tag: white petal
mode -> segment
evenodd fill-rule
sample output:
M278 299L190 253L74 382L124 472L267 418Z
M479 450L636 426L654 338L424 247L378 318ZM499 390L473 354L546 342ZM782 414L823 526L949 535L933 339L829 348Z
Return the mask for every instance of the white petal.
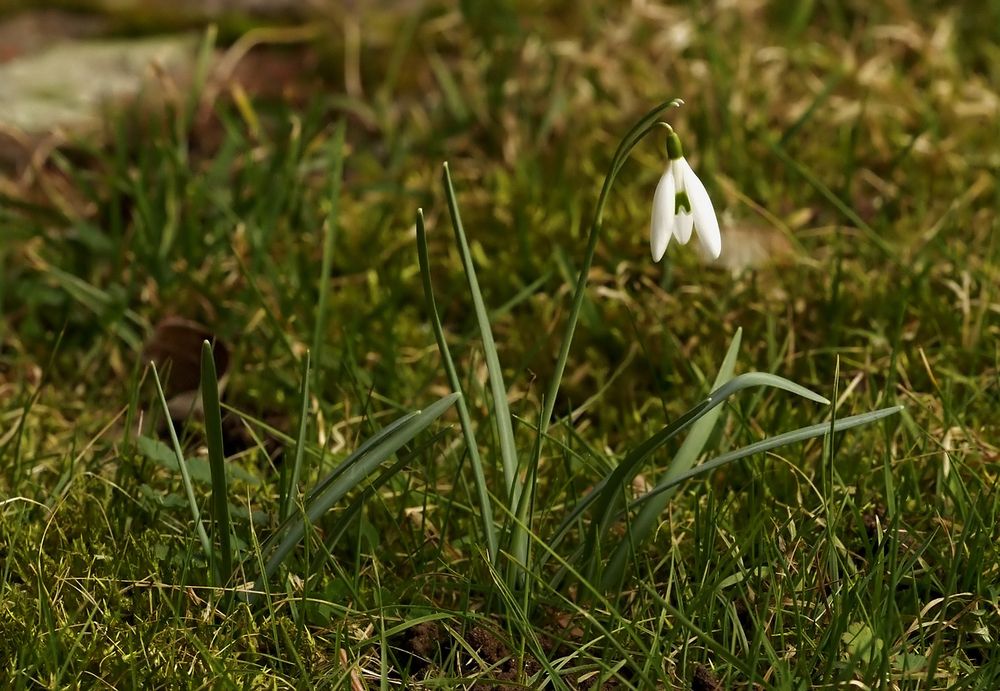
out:
M692 233L692 229L694 225L694 218L691 213L683 212L676 215L674 234L682 245L687 243L690 239Z
M661 177L654 193L651 226L650 245L653 261L658 263L666 251L672 234L675 216L675 193L676 186L672 166L668 165L667 169Z
M709 196L704 186L688 164L684 161L683 171L684 183L691 205L694 224L699 240L706 251L714 258L720 257L722 247L720 230L715 211Z

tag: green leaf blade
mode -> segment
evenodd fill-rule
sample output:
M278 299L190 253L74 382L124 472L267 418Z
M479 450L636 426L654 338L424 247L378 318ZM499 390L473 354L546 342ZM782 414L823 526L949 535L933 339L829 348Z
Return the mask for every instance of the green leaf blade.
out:
M486 307L480 290L468 242L461 219L447 163L443 167L443 182L452 223L480 332L489 377L494 408L494 415L500 448L506 494L512 510L516 505L521 492L517 484L518 465L515 441L506 390Z
M381 435L376 443L364 445L352 454L325 480L311 493L305 503L303 515L294 514L285 519L268 542L275 545L265 565L264 578L271 578L299 541L305 536L306 526L314 524L344 496L360 484L383 463L443 414L460 398L461 394L454 393L440 399L426 409L404 416L404 421L387 434Z
M468 452L481 513L481 522L486 540L488 553L491 563L496 561L498 553L498 544L491 501L485 477L484 465L479 450L468 406L464 395L455 402ZM426 304L440 355L452 390L456 392L462 392L461 384L443 329L434 295L432 284L424 218L422 210L418 210L416 222L418 256Z
M201 390L205 421L206 439L211 477L212 496L211 500L213 533L218 539L220 550L220 560L218 573L220 585L226 583L232 574L233 554L231 535L231 519L228 498L228 484L225 465L220 398L212 345L206 340L202 342L201 357Z

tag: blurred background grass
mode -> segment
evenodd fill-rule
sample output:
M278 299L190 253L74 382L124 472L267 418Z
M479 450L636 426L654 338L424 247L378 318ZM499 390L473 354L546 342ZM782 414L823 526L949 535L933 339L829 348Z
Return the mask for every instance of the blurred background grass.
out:
M662 4L637 0L626 3L298 3L47 3L57 28L9 52L7 68L87 28L83 42L170 36L191 43L177 71L147 71L146 97L120 104L85 127L26 132L5 127L0 214L0 440L5 494L60 507L55 515L21 502L4 505L3 521L17 535L4 561L8 627L19 641L38 632L30 592L78 577L114 596L91 557L136 539L136 556L124 566L137 581L164 567L159 546L176 538L161 505L145 504L141 519L118 507L112 479L129 498L154 481L122 445L116 417L134 397L145 410L154 399L136 383L153 326L170 315L200 322L233 351L225 400L234 408L292 433L301 359L314 329L334 123L347 121L347 148L320 381L313 394L319 444L343 454L386 419L446 391L423 306L414 242L413 212L425 208L441 314L473 392L486 386L475 326L437 184L441 161L450 162L516 414L532 421L552 364L597 189L620 134L655 102L676 95L688 103L669 117L720 211L725 249L719 265L673 247L661 266L648 260L648 220L653 188L664 163L661 141L639 146L611 200L558 413L579 409L569 443L617 452L663 425L702 395L737 325L745 329L740 368L776 372L831 395L838 357L843 415L897 402L909 406L904 430L854 433L837 448L837 497L804 497L799 476L775 460L726 469L704 484L721 540L761 548L768 531L801 519L821 533L824 502L847 501L858 516L888 518L919 545L932 582L911 606L917 612L937 595L973 592L984 614L939 634L942 677L1000 664L983 639L967 654L960 626L998 636L995 501L1000 373L1000 235L998 225L1000 2L731 2ZM738 407L722 437L726 446L817 420L817 411L770 394ZM445 483L455 465L444 459L366 518L382 530L381 555L417 542L425 527L385 529L411 505L413 485ZM208 20L219 25L219 50L200 86L196 45ZM706 507L695 496L680 503L663 539L682 534ZM454 515L434 539L468 557L469 529ZM588 479L553 473L549 497L559 503ZM814 447L788 457L818 483L821 453ZM450 602L463 588L426 577L435 603ZM695 581L720 565L681 549ZM427 573L435 559L417 550L404 571ZM10 23L38 4L0 3ZM268 462L250 446L247 462L267 473ZM839 649L815 634L816 656ZM133 520L143 523L145 537L125 537ZM794 579L783 585L791 598L805 597ZM780 520L759 506L789 507ZM953 487L955 474L980 492ZM669 672L688 680L687 661ZM910 651L904 635L890 645ZM900 631L912 623L896 611ZM707 614L708 630L724 626Z

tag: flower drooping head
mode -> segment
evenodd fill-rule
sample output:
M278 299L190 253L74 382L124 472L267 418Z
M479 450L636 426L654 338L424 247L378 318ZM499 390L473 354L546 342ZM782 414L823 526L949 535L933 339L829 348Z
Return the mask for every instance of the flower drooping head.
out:
M680 139L670 128L666 143L668 158L667 167L659 181L654 194L651 226L650 245L654 262L659 262L663 256L672 236L684 245L689 241L693 230L697 233L698 238L705 251L713 258L718 258L721 253L721 236L718 221L712 204L704 185L695 174L684 157Z

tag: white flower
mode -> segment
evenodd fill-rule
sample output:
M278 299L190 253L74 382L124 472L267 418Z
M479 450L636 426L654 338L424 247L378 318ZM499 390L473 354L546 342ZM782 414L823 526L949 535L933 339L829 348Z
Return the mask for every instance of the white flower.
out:
M721 252L721 236L718 221L711 201L703 184L695 174L684 157L678 136L671 130L667 139L668 163L665 171L661 177L654 193L650 241L653 262L659 262L666 250L671 238L675 237L682 244L687 244L694 229L702 246L711 257L718 258Z

